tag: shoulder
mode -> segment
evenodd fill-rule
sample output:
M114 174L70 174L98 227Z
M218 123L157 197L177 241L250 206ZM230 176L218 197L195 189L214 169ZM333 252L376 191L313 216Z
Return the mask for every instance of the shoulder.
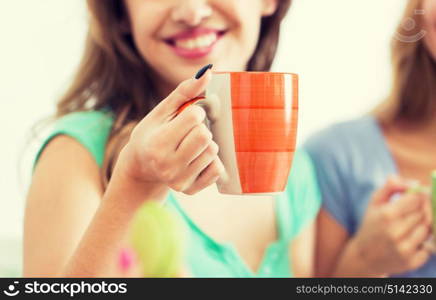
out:
M37 163L35 162L32 178L32 183L45 182L45 184L56 184L51 188L55 190L59 183L65 186L70 185L73 178L79 178L82 183L86 181L87 178L95 178L99 180L100 175L99 167L91 153L80 143L77 140L66 135L60 135L55 137L41 149L37 159Z
M353 214L364 196L362 189L366 190L373 182L375 178L381 178L390 166L382 135L375 119L369 115L361 118L332 125L311 136L306 142L303 147L311 157L316 171L317 179L320 189L324 208L342 225L350 232L354 232L355 224Z
M24 253L26 262L24 272L28 274L55 274L65 263L79 242L83 234L100 204L104 189L102 184L100 168L96 161L101 153L96 152L95 145L99 144L98 139L109 132L110 128L108 119L102 113L91 112L87 113L74 113L61 118L56 121L48 137L44 139L34 163L34 168L29 188L27 193L24 231L27 246ZM98 135L95 131L101 131Z
M348 121L337 123L322 130L309 137L304 144L303 147L314 161L315 165L319 165L323 161L330 161L330 163L336 162L342 164L361 158L371 152L371 149L374 145L374 141L380 133L378 130L375 119L370 116L367 116Z
M112 126L113 120L113 116L110 112L106 111L85 111L81 112L76 112L68 114L60 118L55 122L54 126L54 130L57 131L73 132L79 134L83 136L91 136L95 137L103 135L109 133Z
M338 149L348 145L353 144L371 136L376 132L376 127L374 118L370 116L367 116L356 119L337 123L329 126L319 131L308 138L304 145L305 149L310 152L316 149L324 148L326 150L333 148Z
M62 145L71 144L72 141L77 143L84 147L86 151L90 153L92 157L96 162L98 166L102 165L104 157L104 153L106 145L113 123L113 115L107 111L85 111L81 112L75 112L64 116L55 121L52 129L47 137L45 137L35 158L34 165L37 163L42 153L48 145L50 143L58 136L64 136L70 139L63 139Z

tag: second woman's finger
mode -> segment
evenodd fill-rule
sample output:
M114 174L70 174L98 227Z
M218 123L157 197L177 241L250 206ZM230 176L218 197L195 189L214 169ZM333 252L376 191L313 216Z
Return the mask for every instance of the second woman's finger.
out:
M424 248L419 249L409 260L409 268L410 270L414 270L420 267L426 263L430 257L431 253L431 252L423 247Z
M400 250L401 250L405 253L412 253L422 246L424 242L428 239L429 235L430 232L429 227L424 224L420 224L415 227L409 234L409 235L404 238L400 245Z
M418 210L422 209L423 205L422 195L418 194L403 194L399 199L393 202L388 204L389 205L389 209L392 210L392 216L395 218L399 218Z
M394 222L392 225L393 236L397 239L401 239L405 237L405 236L415 229L415 227L424 221L425 217L425 213L422 211L417 211L409 214L403 217Z

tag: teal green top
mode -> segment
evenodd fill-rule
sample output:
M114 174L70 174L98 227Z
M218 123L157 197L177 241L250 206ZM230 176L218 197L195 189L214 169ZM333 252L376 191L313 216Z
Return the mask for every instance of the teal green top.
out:
M321 198L315 175L314 168L308 155L302 151L296 151L292 167L285 192L275 196L276 203L275 207L278 232L278 239L267 247L259 269L256 273L252 272L239 255L235 247L230 244L217 242L200 229L184 211L170 191L167 204L179 214L186 225L188 236L186 264L191 275L197 277L293 277L291 266L289 252L290 243L300 232L304 226L313 221L320 207ZM35 159L35 165L41 152L51 139L59 135L66 135L75 139L91 153L97 163L101 167L103 162L106 143L113 123L113 117L110 113L99 111L90 111L86 112L78 112L67 115L57 121L51 134L46 138Z

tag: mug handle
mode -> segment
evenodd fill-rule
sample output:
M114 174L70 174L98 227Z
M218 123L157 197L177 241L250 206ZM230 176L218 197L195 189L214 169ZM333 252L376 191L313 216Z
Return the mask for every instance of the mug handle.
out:
M206 112L206 116L205 123L208 128L213 132L211 126L214 123L219 120L220 109L221 105L218 96L214 94L206 96L208 97L202 96L196 97L186 102L181 106L178 109L175 116L177 116L185 109L191 105L198 105L203 108ZM226 182L230 179L226 169L221 177L221 182ZM214 139L215 141L215 136Z
M206 112L207 116L207 120L209 124L212 124L218 120L219 116L219 100L217 96L213 95L207 97L203 96L196 97L190 100L185 103L180 107L179 108L176 113L176 116L180 114L182 111L188 107L193 104L198 105L203 108Z

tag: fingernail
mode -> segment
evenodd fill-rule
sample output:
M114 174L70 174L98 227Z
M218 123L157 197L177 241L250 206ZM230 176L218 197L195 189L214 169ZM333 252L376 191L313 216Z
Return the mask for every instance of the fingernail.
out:
M212 68L213 66L213 64L209 64L205 66L200 69L195 76L195 80L196 78L197 80L201 78L207 71L208 70Z

